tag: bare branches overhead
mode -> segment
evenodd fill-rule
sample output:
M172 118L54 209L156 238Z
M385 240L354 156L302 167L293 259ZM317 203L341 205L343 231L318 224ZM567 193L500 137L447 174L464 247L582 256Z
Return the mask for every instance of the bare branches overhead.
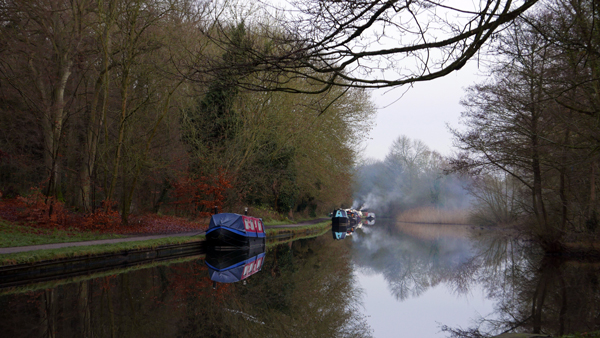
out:
M289 77L299 76L320 84L316 92L322 92L335 85L369 88L382 88L435 79L463 67L468 60L474 56L485 42L491 39L494 33L533 6L538 0L484 0L474 3L462 1L372 0L341 1L335 0L298 0L289 4L294 8L281 9L284 14L273 18L275 29L262 30L264 40L255 44L249 54L251 67L257 71L270 74L269 85L278 90L293 92L303 91L288 85ZM244 85L254 87L257 82L248 80ZM273 76L274 72L279 75L286 74L283 78ZM219 43L227 43L227 39L221 38Z

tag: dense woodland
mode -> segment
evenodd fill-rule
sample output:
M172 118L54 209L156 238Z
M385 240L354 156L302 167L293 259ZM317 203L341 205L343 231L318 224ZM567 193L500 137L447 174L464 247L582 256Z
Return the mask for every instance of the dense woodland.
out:
M318 94L294 94L283 91L248 89L249 82L266 89L274 79L310 91L315 84L301 76L255 68L249 60L252 50L282 48L286 46L265 36L277 36L277 26L250 9L234 3L178 0L15 0L2 2L0 33L0 191L4 199L20 196L38 196L48 205L62 205L83 213L111 210L120 214L123 223L127 223L130 214L155 212L191 217L206 215L216 206L227 211L242 212L245 205L282 214L299 213L312 216L351 200L351 182L359 144L370 128L374 109L367 92L358 88L333 87Z
M597 183L600 78L599 4L592 0L484 1L460 9L434 2L324 1L305 0L292 3L295 12L264 2L247 4L225 1L154 0L11 0L0 4L0 192L5 197L30 196L47 206L47 215L65 206L84 213L116 211L126 225L130 214L153 212L195 217L205 215L215 206L240 213L246 205L287 215L300 212L311 215L351 202L353 169L360 156L359 146L371 126L374 109L365 90L431 80L459 69L476 55L489 72L486 82L471 87L465 99L464 128L453 131L461 153L449 162L427 151L424 174L431 186L415 193L403 208L424 199L433 205L442 204L439 171L468 174L481 223L522 223L550 251L562 251L564 242L588 238L598 230ZM391 153L384 166L419 178L401 156ZM405 178L398 185L415 183ZM435 162L435 170L426 167Z

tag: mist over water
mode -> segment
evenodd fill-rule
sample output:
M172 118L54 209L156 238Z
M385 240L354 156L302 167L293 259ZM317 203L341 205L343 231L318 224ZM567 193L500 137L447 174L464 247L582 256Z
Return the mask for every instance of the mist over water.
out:
M364 227L358 231L353 238L353 260L358 270L367 275L381 274L387 282L392 295L398 300L402 300L419 295L428 289L446 281L460 271L476 253L462 228L448 229L443 225L425 225L403 224L408 227L404 229L400 225L392 221L378 221L374 227Z
M442 325L467 327L474 319L493 313L495 301L486 297L483 286L474 280L465 281L461 276L468 275L473 260L478 251L469 237L469 227L402 223L387 219L377 221L375 225L359 228L352 239L353 243L352 258L360 285L365 291L365 314L374 330L374 336L381 337L411 336L428 338L449 336L441 331Z
M384 161L368 160L362 165L358 167L353 207L365 209L385 215L391 216L396 212L418 207L433 207L443 209L464 209L470 207L471 199L466 189L469 183L468 179L462 178L455 174L445 174L444 170L449 168L448 161L438 153L429 149L424 143L418 140L411 140L404 136L400 136L393 144Z
M374 328L374 336L382 338L404 336L428 338L447 337L490 337L504 332L543 333L552 336L561 336L569 333L594 331L600 326L600 322L597 317L600 293L598 286L600 268L595 261L544 256L537 246L528 241L512 237L501 231L481 227L458 225L405 223L390 219L378 219L375 224L358 229L352 237L352 260L359 285L364 291L364 313L370 326Z

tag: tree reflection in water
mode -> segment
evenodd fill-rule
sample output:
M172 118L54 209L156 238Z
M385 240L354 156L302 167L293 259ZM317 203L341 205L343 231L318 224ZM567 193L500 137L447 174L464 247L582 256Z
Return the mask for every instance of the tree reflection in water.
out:
M556 336L578 332L600 330L600 299L599 284L600 262L550 257L545 257L530 243L500 232L479 229L467 231L466 227L413 224L392 224L379 221L379 228L367 229L355 240L354 259L359 269L368 274L378 273L383 275L393 296L399 301L418 296L439 284L444 284L457 294L466 294L477 285L485 290L488 298L496 302L495 311L484 318L473 318L474 326L467 328L450 327L442 325L441 329L452 337L490 337L504 332L541 333Z
M203 261L197 260L136 270L115 275L62 284L54 287L48 285L36 290L0 290L0 332L8 337L28 337L32 336L63 337L305 337L370 337L370 329L360 313L360 292L356 287L350 259L349 243L332 241L327 235L316 239L302 240L274 247L267 251L265 262L261 271L247 279L247 283L220 284L214 289Z

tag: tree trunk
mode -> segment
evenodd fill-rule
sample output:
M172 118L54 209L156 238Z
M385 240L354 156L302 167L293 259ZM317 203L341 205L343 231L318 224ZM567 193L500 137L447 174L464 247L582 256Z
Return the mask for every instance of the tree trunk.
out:
M36 84L43 103L44 109L42 119L42 130L44 137L44 162L48 172L48 184L46 193L48 197L56 195L56 191L59 183L59 165L58 160L64 120L64 109L65 103L64 96L68 80L71 74L72 61L66 53L57 58L61 61L56 75L58 80L49 98L46 92L46 87L39 73L33 63L33 59L29 60L30 69L37 80Z
M127 74L124 74L122 93L121 116L119 126L118 141L113 164L113 168L111 181L109 189L107 195L107 199L112 199L115 188L118 175L119 168L124 140L125 135L127 111L128 85L128 78Z
M588 217L591 219L596 210L596 203L595 182L595 173L596 163L594 160L591 162L590 179L590 195L588 213Z
M532 163L531 161L533 177L533 207L537 222L539 235L544 236L549 235L545 232L548 230L547 216L543 199L542 186L542 179L540 163L539 142L537 127L537 117L534 111L532 114L532 134L531 138L532 154Z
M90 118L88 125L83 154L80 176L81 191L80 202L82 207L85 211L89 211L93 210L91 200L93 177L95 169L98 146L101 131L106 119L110 73L111 37L110 33L114 18L114 10L113 1L109 1L108 8L104 8L103 3L99 3L98 7L100 12L105 15L104 30L101 37L103 53L103 63L102 72L98 79L90 110ZM98 113L98 104L100 100L100 96L102 96L102 101L100 109L100 113Z
M566 184L567 176L566 174L567 170L566 166L567 160L567 148L569 140L570 130L567 128L565 131L565 137L564 135L562 154L561 159L560 174L559 193L561 201L561 231L566 229L568 214L568 198L566 192Z

